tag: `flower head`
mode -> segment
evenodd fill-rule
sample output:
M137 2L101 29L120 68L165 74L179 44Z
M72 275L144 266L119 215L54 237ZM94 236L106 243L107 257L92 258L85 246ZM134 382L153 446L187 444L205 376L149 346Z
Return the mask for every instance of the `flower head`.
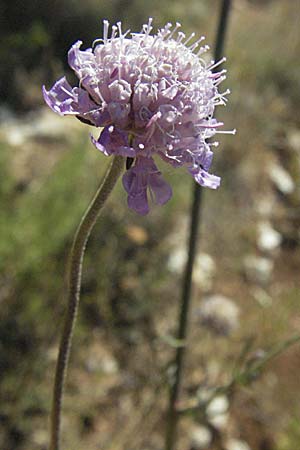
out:
M203 37L190 44L195 34L186 39L184 33L178 31L179 23L173 29L169 23L152 36L152 19L147 23L140 33L122 33L121 24L113 25L109 38L109 21L104 21L103 39L95 41L93 47L85 50L80 49L82 42L78 41L72 46L68 54L68 63L79 79L79 86L72 88L64 76L48 91L43 86L43 92L46 103L56 112L61 115L74 115L83 122L102 128L99 139L91 138L96 148L106 155L121 155L129 159L131 164L123 178L123 185L128 194L128 206L141 214L147 214L149 210L148 201L149 192L156 203L163 204L169 200L172 194L171 188L163 179L153 159L156 155L174 167L185 166L198 184L215 189L220 185L220 178L209 173L213 154L211 149L217 142L207 142L223 124L214 119L213 115L216 105L225 104L228 91L219 94L218 86L225 78L225 70L215 71L216 67L224 61L206 63L200 56L207 51L208 46L201 46Z

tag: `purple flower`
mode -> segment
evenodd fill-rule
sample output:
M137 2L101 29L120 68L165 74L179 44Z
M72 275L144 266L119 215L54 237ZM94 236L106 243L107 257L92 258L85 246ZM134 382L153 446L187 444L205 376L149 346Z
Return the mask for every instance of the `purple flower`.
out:
M215 105L225 105L227 92L219 93L218 86L225 78L225 69L215 73L215 68L224 61L206 63L200 56L207 51L208 46L201 46L202 38L189 45L195 34L186 39L184 33L178 32L179 24L172 30L169 23L155 35L151 35L152 27L150 18L148 24L144 25L140 33L133 33L128 37L129 32L122 33L121 24L113 25L110 38L108 21L104 21L103 39L95 40L93 47L82 51L80 40L72 46L68 55L69 64L79 78L79 87L72 88L64 77L57 81L48 92L43 86L44 98L49 107L61 115L74 115L85 123L102 128L99 139L91 138L95 147L107 156L114 154L126 157L133 163L123 176L123 185L128 194L128 206L141 214L147 214L149 210L148 195L156 204L163 204L168 201L172 194L170 186L164 181L153 160L155 154L174 167L185 166L189 172L200 185L216 189L220 183L220 178L209 173L213 155L211 148L218 143L207 141L217 133L222 123L213 118Z

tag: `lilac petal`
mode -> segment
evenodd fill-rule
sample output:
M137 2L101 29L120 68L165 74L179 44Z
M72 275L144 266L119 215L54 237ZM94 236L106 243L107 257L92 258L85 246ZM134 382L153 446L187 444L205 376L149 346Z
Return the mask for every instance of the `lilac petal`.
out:
M147 215L149 212L149 208L147 196L147 191L145 190L138 195L134 196L128 196L128 202L127 200L128 206L131 210L132 209L141 215Z
M135 166L130 169L124 174L122 179L123 185L128 194L128 206L135 211L141 215L145 215L149 212L149 208L147 196L147 186L146 179L141 171Z
M208 148L202 148L200 152L199 153L195 152L194 153L195 160L196 164L201 165L205 171L208 171L211 165L213 157L213 152Z
M78 42L74 43L68 52L68 63L71 68L75 71L77 71L80 67L80 65L78 63L78 53L81 51L79 50L82 44L82 41L76 41Z
M217 189L220 185L221 178L212 174L210 174L203 169L197 169L196 172L194 168L189 170L193 176L196 182L200 184L200 185L204 187L208 187L212 189Z
M70 85L67 81L65 77L63 77L57 81L49 91L46 90L45 86L42 87L44 100L51 109L55 112L61 115L68 114L64 111L72 108L70 106L74 100L74 96L72 91L72 87ZM73 114L77 114L74 111Z
M88 93L84 90L80 88L72 88L65 78L63 78L56 83L48 92L43 86L43 91L45 100L50 107L56 112L62 115L76 115L80 114L84 115L95 111L99 109L95 103L90 99Z
M43 85L43 96L48 106L55 112L61 115L74 115L79 116L79 118L86 122L91 122L91 124L97 127L107 125L110 121L110 117L107 111L102 112L99 107L90 97L86 90L78 87L72 88L64 76L55 83L53 87L48 92Z
M121 156L133 158L136 156L136 151L132 148L128 146L121 146L113 153L115 153Z
M148 107L151 102L155 99L153 94L151 93L151 89L149 85L146 83L141 83L137 84L134 91L133 98L132 102L134 110L139 112L140 108L143 107L143 108Z
M136 155L136 151L129 145L128 138L128 134L112 126L106 126L102 131L97 141L92 135L91 140L95 147L102 152L107 156L113 154L117 154L121 156L134 158Z
M129 121L130 105L128 104L123 104L116 102L111 102L107 104L107 109L109 113L111 118L111 122L115 124L119 127L125 128Z
M91 49L87 49L83 51L79 50L82 44L82 41L78 41L74 44L73 44L68 53L68 62L69 66L73 69L80 78L84 77L84 75L88 75L92 67L96 66L95 65L95 57Z
M110 156L111 153L109 153L104 145L100 143L100 139L96 140L92 135L90 136L92 144L100 151L106 156Z
M131 85L127 82L124 80L116 80L111 83L108 86L109 92L110 90L111 100L114 102L127 103L130 99L132 92Z
M161 174L158 170L152 158L138 157L134 166L129 169L123 176L123 185L128 194L128 206L140 214L146 214L149 212L149 208L147 194L147 189L149 188L155 203L161 205L167 202L170 198L172 194L171 187L162 179Z
M149 176L149 184L152 192L154 193L155 197L155 202L160 205L164 204L171 198L172 194L172 190L170 185L166 182L164 180L159 172L157 173Z

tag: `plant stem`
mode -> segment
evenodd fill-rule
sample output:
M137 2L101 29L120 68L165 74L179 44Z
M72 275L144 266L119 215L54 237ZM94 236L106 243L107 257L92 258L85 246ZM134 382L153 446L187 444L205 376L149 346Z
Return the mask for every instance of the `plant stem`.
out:
M222 0L221 10L220 12L219 21L217 29L216 44L215 43L214 57L215 61L218 61L221 57L223 53L224 49L225 39L227 29L228 21L229 14L231 6L231 0Z
M194 184L194 190L190 226L188 248L188 256L183 281L181 303L179 312L178 327L176 338L180 341L186 340L188 321L188 316L191 302L192 280L193 269L197 246L200 210L202 194L201 188L198 184ZM176 441L176 437L179 414L178 415L177 406L181 385L183 366L183 362L186 350L186 345L177 347L174 365L175 371L174 376L174 380L171 386L170 392L169 407L166 433L165 450L174 450ZM224 42L229 12L231 4L231 0L222 0L220 16L217 32L215 51L215 61L219 60L223 52Z
M196 185L194 187L194 197L192 207L190 229L190 234L188 248L188 257L183 280L181 307L180 306L178 325L177 339L180 341L185 341L187 331L188 315L190 303L193 267L196 251L196 247L197 231L199 223L199 213L202 196L200 186ZM171 385L169 405L167 428L165 448L167 450L173 450L175 444L178 416L176 405L178 400L181 383L183 364L183 359L185 352L185 344L177 348L174 365L175 370L173 384Z
M95 195L82 218L75 235L70 254L70 259L68 273L68 304L65 316L62 334L60 342L59 351L56 368L52 403L51 418L51 429L49 450L60 450L60 438L61 418L62 402L64 389L64 385L70 352L73 331L78 309L80 293L83 256L89 236L95 224L101 210L104 204L116 183L120 175L124 165L124 158L116 155L104 179L100 185Z

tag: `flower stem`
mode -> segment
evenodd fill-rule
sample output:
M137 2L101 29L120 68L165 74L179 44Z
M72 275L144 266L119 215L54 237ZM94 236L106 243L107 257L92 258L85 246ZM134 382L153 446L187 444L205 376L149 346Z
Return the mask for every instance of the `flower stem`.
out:
M196 252L198 237L199 220L201 203L202 191L200 186L195 183L194 190L190 226L188 248L188 256L183 281L181 302L180 306L178 324L177 339L184 342L187 336L188 318L191 301L192 281L193 268ZM174 450L175 446L178 421L179 415L177 409L177 405L180 392L183 368L183 362L186 350L186 344L177 347L174 364L175 371L170 390L169 408L167 422L165 446L165 450ZM231 0L222 0L219 22L217 32L215 51L215 61L219 60L223 51L229 12L231 4Z
M188 316L190 304L192 281L192 277L193 267L196 251L197 232L199 224L199 215L202 193L200 186L195 184L194 189L194 195L191 214L190 231L188 249L188 257L183 280L182 297L179 314L177 338L180 341L185 341L187 332ZM185 352L185 342L184 345L178 347L176 353L174 364L175 372L170 391L170 395L168 417L165 450L173 450L175 445L178 416L176 404L178 400L181 384L183 365L183 360Z
M70 254L70 259L68 273L68 304L65 316L56 367L52 404L51 417L51 429L49 450L60 450L60 445L61 414L64 385L70 352L73 331L78 309L80 293L83 256L89 236L95 224L101 210L104 204L116 183L120 175L124 165L124 158L120 156L116 156L99 187L95 195L82 218L75 235Z

